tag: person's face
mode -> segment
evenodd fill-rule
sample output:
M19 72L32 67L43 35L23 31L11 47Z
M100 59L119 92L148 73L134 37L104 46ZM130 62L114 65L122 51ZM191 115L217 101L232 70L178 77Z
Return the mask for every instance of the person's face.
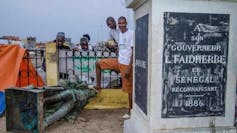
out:
M118 21L118 25L121 32L123 33L127 31L127 26L126 28L127 24L127 23L125 19L119 19Z
M82 49L88 49L88 45L87 41L81 41L81 45L80 43Z
M84 45L88 45L87 41L84 40L80 42L82 43L80 44Z
M114 20L110 20L109 22L108 20L107 26L111 29L116 29L116 22Z
M63 45L64 41L65 43L65 38L63 37L57 37L57 41L58 45Z

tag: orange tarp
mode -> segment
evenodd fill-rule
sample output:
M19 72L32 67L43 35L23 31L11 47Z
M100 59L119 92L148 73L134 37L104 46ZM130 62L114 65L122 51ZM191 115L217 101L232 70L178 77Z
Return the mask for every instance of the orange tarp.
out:
M9 87L20 86L26 86L30 84L37 86L36 82L37 84L38 82L38 86L43 86L44 84L42 79L37 73L30 60L24 59L23 58L25 54L26 50L17 45L0 45L0 91L3 90L4 90ZM30 75L33 73L36 75L32 76L24 76L18 77L20 69L22 72L27 71L28 67L30 71Z
M23 87L29 85L34 85L36 87L41 87L45 84L44 83L42 79L38 74L30 59L23 59L20 66L20 73L18 75L18 79L16 85L18 87Z

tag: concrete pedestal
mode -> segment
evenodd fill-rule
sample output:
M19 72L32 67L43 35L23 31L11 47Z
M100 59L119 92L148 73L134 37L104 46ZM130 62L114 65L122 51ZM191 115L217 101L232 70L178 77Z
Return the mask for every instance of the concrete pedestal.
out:
M236 127L234 127L235 119L235 107L237 67L237 55L235 51L237 50L237 5L236 1L232 1L180 0L127 0L127 7L133 8L136 22L135 39L134 76L134 106L131 112L131 118L124 122L124 133L227 133L236 133Z
M50 43L47 43L46 46L46 66L47 70L46 68L47 85L50 86L56 86L59 79L58 72L58 66L57 61L58 63L58 57L57 59L58 55L56 45L56 43L52 43L54 42Z

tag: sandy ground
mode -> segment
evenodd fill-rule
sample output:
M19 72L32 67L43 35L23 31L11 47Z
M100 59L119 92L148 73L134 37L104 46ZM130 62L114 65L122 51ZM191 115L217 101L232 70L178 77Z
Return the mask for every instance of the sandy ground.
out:
M122 117L127 111L127 109L112 109L110 110L83 110L81 113L80 117L75 121L58 121L46 128L45 132L48 133L123 133L123 126L124 120ZM6 125L5 120L6 120L5 116L1 117L0 118L0 133L7 133L6 130Z

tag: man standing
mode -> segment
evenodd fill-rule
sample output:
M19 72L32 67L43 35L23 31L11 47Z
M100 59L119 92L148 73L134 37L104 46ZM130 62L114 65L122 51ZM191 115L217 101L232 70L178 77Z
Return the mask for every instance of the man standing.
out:
M58 32L56 38L55 42L56 42L57 49L70 49L70 47L65 41L65 33L63 32Z
M119 38L119 29L117 29L116 23L113 17L109 17L106 19L106 23L109 28L110 28L108 42L107 41L106 46L110 51L115 52L117 51L117 49Z
M117 47L119 39L119 34L120 30L118 29L117 28L115 19L113 17L109 17L106 19L106 23L109 28L110 28L108 42L111 41L113 41L115 45L112 45L108 43L106 43L106 47L112 51L117 51L118 47ZM96 81L97 79L95 89L97 89L99 92L101 89L101 66L100 64L101 60L97 61L96 62ZM111 59L112 58L106 58L108 59L103 59L102 63L103 62L105 63L108 65L108 69L107 67L108 70L110 66L109 66ZM111 69L112 70L120 72L119 71L119 70Z
M118 42L119 52L118 50L119 55L117 60L117 58L110 58L98 60L96 63L96 70L97 84L95 88L99 91L101 90L101 86L100 88L101 82L101 70L109 69L110 70L114 70L120 72L122 76L122 88L123 92L128 93L129 99L129 113L130 115L130 110L132 107L132 91L133 77L132 70L133 54L134 36L134 32L130 30L127 29L127 22L125 17L121 16L118 20L118 25L120 30Z
M109 17L106 19L106 23L107 25L110 29L109 36L109 40L114 40L115 43L118 43L119 35L119 29L117 29L117 26L115 21L113 17Z
M122 90L126 93L128 93L129 99L129 116L130 114L130 109L132 109L132 101L133 75L133 65L132 67L133 61L133 53L134 37L134 33L132 30L128 30L127 27L127 22L125 17L121 16L118 20L118 25L120 30L118 46L119 46L119 55L118 59L120 70L122 77Z
M60 50L70 50L70 48L69 44L65 42L65 33L63 32L58 32L55 40L56 46L58 50L59 48L59 53L60 55ZM59 66L60 66L59 69L60 73L59 71L59 78L62 79L66 79L68 78L68 74L65 72L66 68L62 68L65 66L65 62L63 61L58 62L60 63Z

